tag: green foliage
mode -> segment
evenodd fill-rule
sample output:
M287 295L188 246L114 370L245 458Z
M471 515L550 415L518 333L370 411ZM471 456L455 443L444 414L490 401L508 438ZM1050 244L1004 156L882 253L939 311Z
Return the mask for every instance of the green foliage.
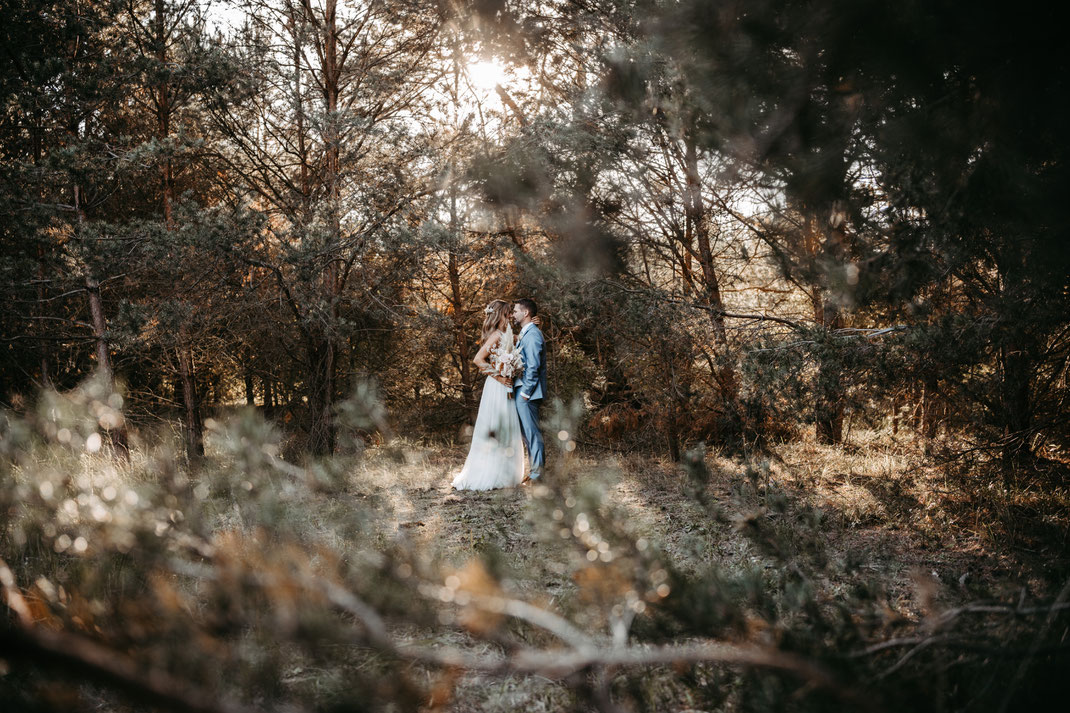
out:
M0 551L5 608L0 630L0 699L40 710L65 707L40 695L60 666L42 631L93 645L218 698L269 708L410 709L442 707L454 690L486 694L464 671L509 675L486 708L539 707L841 710L875 702L889 709L943 710L1032 707L1063 688L1065 589L1052 606L1003 604L1006 593L942 588L920 571L911 587L874 576L871 552L843 549L844 527L902 528L931 546L966 519L980 545L1063 554L1070 296L1066 183L1066 54L1049 8L858 0L713 2L402 2L325 5L255 0L231 33L213 32L199 3L9 1L3 5L0 132L0 403ZM542 305L553 406L545 422L554 470L530 495L442 496L442 519L412 515L439 492L412 483L455 457L425 444L463 441L482 380L471 364L488 300L532 296ZM908 422L923 443L906 476L860 485L842 463L802 476L815 457L802 427L853 454ZM513 74L491 93L470 85L470 64L494 56ZM842 476L858 502L823 501L799 485ZM939 496L924 491L933 452L950 457ZM696 642L729 647L732 662L680 652ZM99 693L60 686L110 707L136 680ZM662 645L676 647L667 659L605 663L621 650L640 659ZM1040 578L1057 589L1064 566L1055 556ZM582 464L586 445L624 459ZM798 445L807 455L787 466L777 454ZM664 451L681 471L646 459ZM641 462L643 488L625 471Z
M211 698L318 708L359 699L410 711L454 688L485 696L455 678L490 652L519 651L516 658L493 658L499 672L548 652L543 674L560 681L546 694L558 706L588 700L643 707L686 699L699 706L733 705L747 709L844 710L874 704L925 710L999 707L997 697L973 698L978 681L1000 681L1023 703L1058 690L1050 674L1066 657L1057 642L1065 608L999 603L954 605L954 594L917 574L917 610L896 600L879 572L880 552L839 547L840 520L787 482L767 461L713 461L701 447L686 453L681 469L626 476L618 464L582 465L573 439L583 406L559 407L546 424L556 445L545 481L524 495L474 495L459 504L456 495L430 502L434 515L450 521L431 535L465 543L460 553L432 541L423 549L418 532L427 522L401 522L387 495L416 454L411 448L367 457L383 458L382 486L349 479L366 466L352 459L294 465L280 458L279 432L250 409L223 424L210 424L209 458L191 471L164 444L135 452L129 464L116 464L95 450L121 403L95 383L72 395L44 394L33 421L5 414L0 439L0 506L5 515L0 558L12 568L3 586L31 603L32 616L77 643L89 637L119 657L130 656ZM12 672L0 679L5 694L35 701L25 691L38 680L82 696L70 680L54 679L52 659L35 648L38 667L27 667L5 647ZM683 653L707 641L728 649L686 665L638 664L661 645ZM361 429L383 417L372 390L362 389L342 411L345 424ZM637 658L606 680L598 657L624 651ZM119 704L114 696L139 685L136 678L97 690L106 710ZM595 657L574 672L554 667L579 651ZM348 473L326 490L315 473ZM726 668L716 662L725 651L746 663ZM674 491L678 499L652 512L647 508ZM22 633L12 608L3 626ZM450 649L443 660L425 642Z

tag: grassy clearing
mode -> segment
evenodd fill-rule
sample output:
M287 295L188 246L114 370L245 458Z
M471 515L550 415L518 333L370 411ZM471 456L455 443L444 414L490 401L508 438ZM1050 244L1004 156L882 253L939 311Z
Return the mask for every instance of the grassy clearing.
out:
M825 515L821 528L829 557L839 561L843 578L822 578L820 600L840 601L862 575L884 592L888 619L898 626L918 625L933 607L946 610L985 595L1019 596L1023 587L1036 597L1049 596L1068 566L1059 539L1044 541L1049 548L1039 557L1016 546L1018 532L983 517L994 500L987 493L1010 493L987 488L978 496L941 468L924 459L912 443L871 432L855 433L852 445L840 448L804 442L785 445L759 465L758 489L786 492L792 513L815 507ZM382 449L371 449L345 482L345 496L375 505L374 534L379 542L400 541L425 561L425 572L448 576L475 561L491 561L507 594L568 613L584 627L606 626L580 604L590 602L569 542L539 537L538 490L529 488L479 493L454 493L448 484L465 459L463 449L409 446L404 463ZM705 492L727 517L713 520L696 502L693 487L683 469L663 459L636 455L625 458L579 452L558 475L570 489L596 488L634 535L657 543L676 569L697 573L712 565L732 573L761 572L777 565L743 533L741 491L749 481L746 462L710 453L706 459L712 475ZM570 700L563 685L545 679L468 675L455 682L455 710L559 710ZM687 709L688 688L674 675L645 677L646 700ZM1066 528L1065 493L1058 491L1043 500L1048 521L1017 524L1019 528ZM691 674L715 678L715 673L698 666ZM324 507L345 507L334 497L325 499ZM1016 493L1018 500L1037 496L1027 490Z
M398 441L334 461L294 467L276 460L281 436L255 417L212 428L208 458L192 471L178 466L169 447L137 448L129 465L54 444L18 461L12 471L21 518L48 522L43 529L22 528L41 545L22 549L25 567L38 583L32 593L59 620L116 632L129 628L130 613L149 621L164 602L201 633L164 632L149 625L125 645L181 660L185 637L198 637L218 650L224 638L234 644L224 657L241 675L205 678L223 688L235 684L256 702L290 699L345 702L354 686L390 702L410 698L460 711L559 710L590 707L571 679L473 673L415 665L404 667L406 684L384 685L398 670L390 658L324 631L339 627L304 611L317 606L288 591L252 603L195 577L159 571L174 555L213 549L217 560L264 572L309 572L328 580L340 577L385 614L399 643L496 655L516 644L553 649L560 644L545 631L511 619L473 614L460 600L439 599L444 584L453 591L492 592L561 614L586 634L608 640L623 627L633 642L673 641L692 613L703 636L762 641L806 635L814 612L852 611L882 637L901 636L970 601L1050 598L1067 574L1067 502L1065 489L1038 486L1036 474L995 478L984 464L941 466L906 440L857 430L844 448L797 441L751 461L708 452L701 466L682 467L656 457L561 450L550 463L548 486L484 492L452 492L450 482L463 463L465 449ZM615 695L657 710L745 710L754 690L722 667L700 664L681 669L653 666L640 677L617 674L608 684ZM220 600L245 612L233 632L219 617ZM123 555L94 561L95 575L78 563L116 546ZM147 603L132 609L127 597L148 592ZM128 710L105 696L98 710ZM829 645L829 632L812 634Z
M853 448L829 447L807 441L783 446L763 464L768 469L762 486L776 486L789 492L794 507L817 506L826 514L824 531L835 551L860 550L871 568L892 585L908 585L910 568L934 569L942 580L958 579L967 571L992 582L1033 570L1058 576L1065 562L1070 505L1063 488L1045 493L1032 486L1017 488L1003 484L968 490L961 476L926 461L910 442L896 442L872 432L856 433ZM384 507L375 527L383 537L401 537L454 567L484 552L488 543L497 546L521 572L534 554L553 562L556 550L538 543L526 511L533 492L527 488L480 493L452 493L448 482L463 462L463 449L412 448L410 460L402 464L372 448L350 476L346 490L352 497L377 500ZM735 528L711 521L695 503L683 470L664 459L635 455L626 458L582 454L572 457L566 478L572 485L596 479L605 489L605 499L617 506L640 533L664 543L666 550L684 569L715 558L729 567L756 556L748 540ZM713 476L707 487L708 495L732 510L734 493L745 479L746 462L712 453L706 458ZM1061 531L1062 537L1037 538L1035 553L1018 545L1025 532ZM993 520L985 514L1001 508L1010 516Z

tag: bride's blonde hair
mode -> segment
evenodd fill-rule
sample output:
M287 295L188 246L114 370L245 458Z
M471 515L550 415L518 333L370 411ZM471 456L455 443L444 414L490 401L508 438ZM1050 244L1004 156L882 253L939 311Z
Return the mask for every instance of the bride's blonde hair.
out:
M503 300L497 299L490 302L485 309L485 317L482 328L481 341L485 341L493 331L498 330L504 333L509 325L509 313L511 310L512 304Z

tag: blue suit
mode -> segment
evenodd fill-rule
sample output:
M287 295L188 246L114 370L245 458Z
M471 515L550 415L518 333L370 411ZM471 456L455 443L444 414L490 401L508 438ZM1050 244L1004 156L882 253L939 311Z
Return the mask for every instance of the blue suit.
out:
M543 399L548 391L547 386L544 343L543 335L536 325L529 323L521 332L517 346L524 363L523 373L514 382L515 401L520 421L523 440L528 449L531 463L530 477L534 480L539 478L544 464L544 445L539 423L539 410Z

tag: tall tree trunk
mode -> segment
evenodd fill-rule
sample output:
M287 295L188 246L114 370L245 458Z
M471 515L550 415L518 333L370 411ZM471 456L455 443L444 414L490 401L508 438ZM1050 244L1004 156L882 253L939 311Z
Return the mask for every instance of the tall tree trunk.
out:
M705 303L709 307L714 339L717 345L723 349L727 344L727 335L724 316L724 305L715 269L709 232L709 220L702 199L702 186L695 140L688 132L685 136L685 150L687 193L685 208L688 230L698 251L705 292Z
M720 388L730 422L727 428L737 432L743 427L743 414L739 402L737 375L729 362L728 343L724 314L725 308L715 267L710 237L709 217L702 200L702 186L696 141L690 129L684 133L685 153L685 168L687 191L685 202L686 229L688 245L696 245L702 274L703 299L708 308L713 330L713 337L721 362L716 368L715 377Z
M1000 328L997 334L999 350L999 417L1004 433L1003 459L1009 462L1021 460L1030 454L1029 432L1033 424L1031 385L1035 369L1033 356L1038 350L1021 318L1022 310L1027 308L1029 291L1026 287L1027 262L1023 242L1009 241L997 254L998 284L999 288L997 307L1000 318Z
M1032 407L1030 393L1030 383L1032 371L1032 361L1026 347L1026 340L1019 334L1011 334L1006 337L1000 349L1001 374L1000 391L1000 405L1006 444L1003 454L1004 460L1017 460L1028 454L1029 448L1027 443L1023 441L1032 425Z
M36 292L37 301L36 310L43 315L46 296L46 252L43 244L39 243L37 252L38 268L38 282ZM52 388L50 373L49 349L42 344L39 348L39 366L41 374L40 383L43 388Z
M834 356L821 356L818 368L818 387L816 409L815 435L818 442L828 444L838 444L842 442L845 406L840 366ZM815 260L822 255L837 256L842 238L835 229L825 230L822 226L822 217L809 215L805 247L809 258ZM827 336L833 330L843 327L840 307L831 298L827 291L820 286L814 286L810 296L815 322L823 328Z
M847 239L846 215L843 209L844 201L849 192L850 145L852 129L862 105L857 94L844 92L830 98L836 104L830 128L832 140L821 147L821 161L815 169L801 200L807 228L803 245L812 267L819 267L821 261L838 265L842 263ZM845 404L843 381L839 361L830 345L818 368L821 387L817 404L818 418L815 428L817 441L836 445L842 441ZM843 326L841 306L834 298L827 285L813 285L812 299L815 320L830 338L830 332Z
M196 385L191 351L184 342L179 345L177 354L184 409L183 415L184 427L184 440L187 457L192 462L204 456L203 439L203 428L199 408L199 400Z
M335 445L335 437L332 414L333 395L334 346L329 338L321 336L312 340L307 347L310 356L309 405L310 412L309 431L309 448L312 453L319 455L328 455L332 453Z
M87 265L85 276L86 290L96 346L96 353L99 375L108 394L115 392L114 375L110 361L109 346L107 338L107 326L100 293L99 283ZM129 450L127 428L124 420L120 416L120 422L116 427L109 430L109 435L117 455L125 460L129 460ZM85 220L83 205L81 186L76 182L72 188L75 217L75 239L80 238Z
M37 272L38 280L36 292L38 316L43 316L45 308L47 273L47 252L43 237L37 245ZM43 143L39 116L35 116L32 122L31 136L32 140L33 162L35 167L40 167L43 151ZM41 373L40 383L43 388L51 388L52 384L50 373L50 349L42 343L39 347L39 366Z
M470 416L474 416L476 406L474 396L476 388L471 360L472 355L465 324L464 316L465 312L456 252L451 248L449 252L447 266L450 289L450 307L455 337L454 341L456 356L461 377L462 396L465 408Z
M255 406L255 391L253 373L247 356L243 364L243 375L245 391L246 403L249 406Z
M193 370L192 345L189 338L187 326L183 323L180 327L181 336L177 356L182 387L184 440L187 458L192 461L203 456L203 424ZM155 86L155 100L157 137L164 146L170 137L171 118L173 113L170 82L164 78ZM173 163L169 155L159 161L161 204L167 230L171 232L174 228L173 204L174 198ZM168 66L167 7L164 0L155 0L153 28L155 35L154 55L160 70Z
M272 379L268 375L262 378L263 397L264 409L267 414L272 415L276 405Z
M936 380L927 380L924 389L925 394L922 420L924 437L926 442L925 449L927 453L930 448L930 441L935 438L940 418L943 411L943 405Z
M169 81L163 80L156 86L156 105L157 135L161 142L166 142L170 136L171 102ZM155 42L155 57L161 70L168 64L167 41L167 22L165 0L155 0L155 16L154 20ZM173 199L173 165L169 155L160 164L162 199L165 219L169 230L173 225L172 203Z
M307 25L307 17L293 5L289 5L289 22L293 46L292 50L293 74L294 108L298 159L300 163L299 180L299 188L302 198L302 218L308 209L311 195L310 184L310 171L306 132L306 122L304 112L304 100L302 75L303 67L303 47Z
M457 163L451 158L448 169L449 213L449 230L450 240L447 258L447 273L450 289L448 306L454 334L455 360L460 373L462 402L469 418L473 420L476 414L475 392L477 387L471 361L472 356L465 316L465 302L462 289L458 253L461 243L461 222L458 208ZM455 128L460 125L460 70L462 62L460 44L455 36L452 48L452 79L453 85L452 124Z
M450 309L455 337L454 341L457 361L461 377L462 397L465 409L470 417L474 417L476 408L474 396L476 387L471 361L470 347L465 322L465 306L460 277L460 269L458 261L457 247L460 241L460 220L457 207L456 165L451 164L449 189L450 193L450 232L452 241L447 260L447 270L450 287Z
M107 337L107 327L100 295L99 283L91 274L87 274L85 280L92 325L94 332L98 369L110 391L113 384L113 374L111 366Z
M815 423L815 435L818 442L828 444L839 444L842 440L845 407L843 395L842 375L834 357L826 356L820 358L818 368L817 419ZM828 332L843 326L838 308L818 297L815 301L815 321Z
M310 450L317 455L332 454L335 446L335 431L332 412L335 388L334 381L336 346L333 331L337 316L340 282L336 253L341 243L339 96L341 70L338 54L338 29L336 9L336 0L326 0L321 28L321 52L322 86L326 113L325 132L325 167L324 176L327 192L328 229L324 254L327 260L321 278L321 292L325 303L327 324L310 339L309 350L311 375L309 403L310 411Z

